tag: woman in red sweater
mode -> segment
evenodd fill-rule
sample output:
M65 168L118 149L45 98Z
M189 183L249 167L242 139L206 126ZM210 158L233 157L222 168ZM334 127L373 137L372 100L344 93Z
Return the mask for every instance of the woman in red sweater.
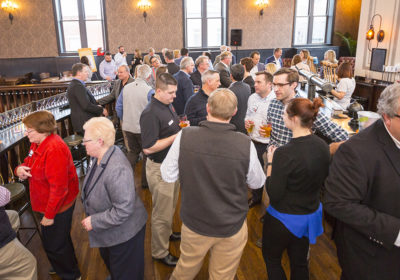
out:
M41 229L43 237L43 246L50 262L55 272L63 279L79 279L81 275L78 266L70 234L73 210L76 198L79 191L79 183L75 168L69 148L59 136L54 133L56 129L56 123L53 115L47 111L39 111L31 114L24 118L23 122L26 128L25 133L31 143L30 151L23 164L17 167L15 173L22 180L29 179L31 204L34 211L38 212L41 218Z

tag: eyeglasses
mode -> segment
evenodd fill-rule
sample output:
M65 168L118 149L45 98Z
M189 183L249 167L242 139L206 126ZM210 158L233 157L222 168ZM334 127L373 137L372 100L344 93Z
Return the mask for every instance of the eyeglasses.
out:
M280 87L280 88L285 86L291 84L290 82L286 83L273 83L273 87L276 88Z
M83 138L82 143L86 143L94 140L90 139L84 139Z
M36 130L33 129L29 129L31 130L25 130L26 135L27 134L31 134L30 133Z

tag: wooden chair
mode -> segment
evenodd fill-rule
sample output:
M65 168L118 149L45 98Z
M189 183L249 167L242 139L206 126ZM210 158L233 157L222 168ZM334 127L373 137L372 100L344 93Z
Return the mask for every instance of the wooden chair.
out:
M338 66L336 63L332 63L327 61L321 61L321 63L323 70L324 75L324 79L329 82L336 83L337 79L336 70Z

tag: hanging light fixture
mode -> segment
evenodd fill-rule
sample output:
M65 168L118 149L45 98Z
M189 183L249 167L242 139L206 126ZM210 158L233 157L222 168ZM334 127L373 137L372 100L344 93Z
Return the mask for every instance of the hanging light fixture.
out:
M370 27L366 34L366 38L367 40L371 40L374 39L375 32L374 31L373 21L376 16L378 16L380 19L379 30L377 36L377 40L378 42L382 42L384 38L385 33L384 32L381 28L382 18L383 17L379 14L375 14L372 18L371 20Z
M12 22L14 18L13 14L12 14L15 10L19 8L18 3L17 5L14 1L8 0L6 0L1 3L1 8L7 12L9 13L9 19L12 25Z
M262 16L263 16L264 12L264 8L266 8L269 3L269 0L256 0L256 6L260 9L259 11L259 15Z
M139 9L143 11L143 16L145 21L146 21L147 15L147 10L150 9L151 5L151 2L148 0L140 0L137 5Z

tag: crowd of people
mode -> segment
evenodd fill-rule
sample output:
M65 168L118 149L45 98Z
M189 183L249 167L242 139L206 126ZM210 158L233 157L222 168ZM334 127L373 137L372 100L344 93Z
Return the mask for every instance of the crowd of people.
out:
M144 243L147 218L151 215L151 255L154 260L175 268L170 279L194 279L202 266L205 255L209 253L209 279L234 279L248 237L247 216L249 208L261 203L264 190L270 201L264 217L260 244L269 279L287 279L281 264L283 251L288 250L291 279L309 279L309 248L323 232L323 209L337 220L334 234L343 279L400 279L400 209L398 205L400 192L400 84L388 86L382 93L378 103L378 111L382 118L350 139L347 132L318 109L324 105L321 99L308 100L299 95L299 69L316 72L315 62L306 49L294 56L290 68L283 66L282 49L278 48L262 64L257 50L237 62L227 46L221 46L221 53L212 64L210 53L205 52L194 60L184 47L178 57L173 50L163 49L161 58L152 47L144 58L136 49L130 66L127 62L124 47L120 46L114 60L108 51L99 67L101 77L110 81L116 79L111 94L96 101L84 85L89 73L87 65L79 63L72 66L73 79L67 91L74 131L80 135L91 163L80 190L80 195L86 216L80 224L88 232L90 247L97 248L110 273L109 279L144 279ZM22 180L29 180L32 209L40 215L43 246L54 271L63 279L80 279L81 275L70 235L73 209L79 192L79 182L70 150L57 134L54 116L48 111L38 111L24 118L25 134L31 143L29 154L14 173ZM36 264L33 256L16 240L12 212L5 212L3 206L9 201L9 193L0 186L0 260L21 260L18 266L10 262L0 262L0 278L36 279ZM355 87L351 65L343 62L336 71L339 83L331 95L345 109L349 103ZM139 160L142 160L141 186L150 190L153 210L148 214L135 190L134 171ZM172 224L179 194L181 198L180 217L182 221L181 231L173 231ZM115 143L117 121L122 129L127 155ZM112 121L102 106L115 101L116 115ZM169 242L181 241L179 258L169 251ZM337 64L333 51L327 51L325 59ZM317 133L332 142L331 148ZM249 188L252 196L248 201Z

